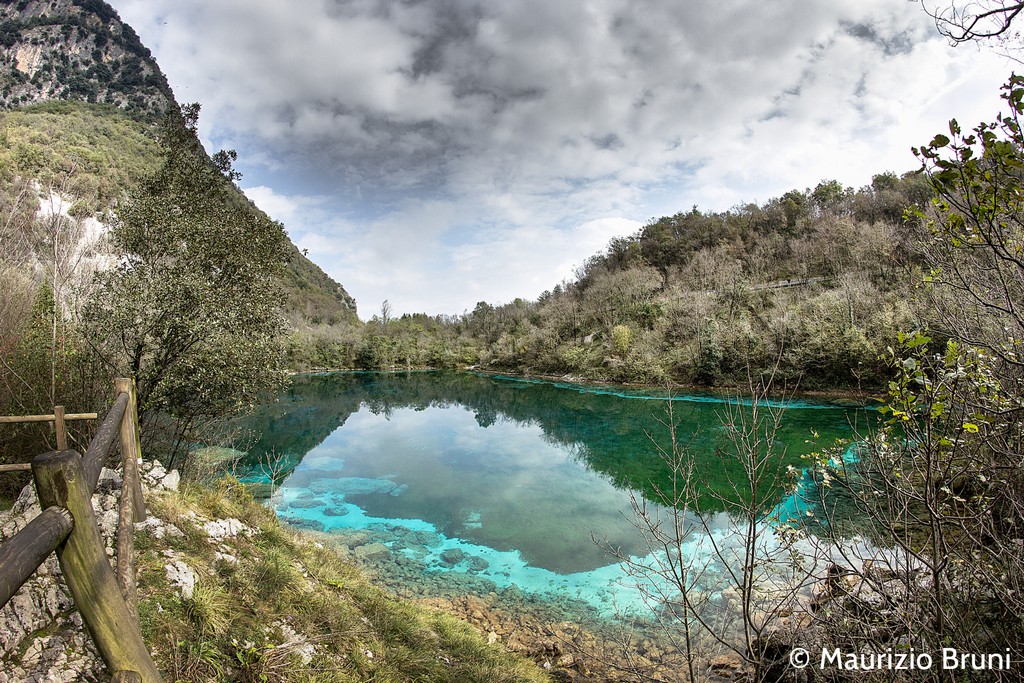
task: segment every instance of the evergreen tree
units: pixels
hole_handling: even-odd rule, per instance
[[[97,290],[84,316],[92,343],[114,370],[136,379],[145,435],[152,441],[161,437],[172,461],[200,422],[225,415],[255,400],[260,393],[279,385],[283,375],[281,339],[284,326],[279,310],[280,294],[275,278],[286,261],[288,242],[282,226],[261,214],[238,195],[231,183],[240,176],[230,168],[234,153],[218,153],[212,160],[205,155],[196,133],[198,104],[168,115],[162,137],[165,162],[118,211],[110,236],[118,263],[98,277]]]

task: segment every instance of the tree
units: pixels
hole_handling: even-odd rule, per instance
[[[151,442],[157,437],[157,425],[170,427],[162,432],[171,461],[202,421],[219,417],[255,400],[260,393],[278,385],[283,378],[281,338],[284,326],[278,309],[280,294],[275,278],[286,260],[288,242],[282,227],[254,209],[234,188],[229,154],[216,155],[212,161],[205,155],[196,133],[198,104],[167,115],[162,136],[164,164],[118,211],[109,236],[118,259],[115,267],[99,275],[95,292],[84,317],[92,344],[112,369],[136,379],[144,432]]]
[[[940,8],[931,9],[923,2],[926,12],[935,19],[938,30],[955,44],[969,41],[997,38],[1008,34],[1014,21],[1024,8],[1024,2],[1009,2],[1005,0],[977,0],[958,7],[953,4]]]
[[[386,299],[382,302],[379,316],[381,324],[386,328],[392,319],[392,306],[389,301]]]
[[[1011,31],[1013,23],[1024,9],[1024,2],[1011,2],[1007,0],[974,0],[958,5],[952,3],[933,5],[927,0],[922,0],[922,6],[933,19],[939,32],[950,40],[954,45],[966,42],[998,40],[1004,43],[1018,40],[1018,35]]]
[[[873,533],[876,549],[870,563],[847,560],[859,595],[848,595],[831,610],[835,633],[849,643],[868,643],[877,653],[897,645],[931,653],[952,643],[962,652],[1018,651],[1024,644],[1022,581],[1024,577],[1024,372],[1024,310],[1024,164],[1020,115],[1024,107],[1024,78],[1013,76],[1003,90],[1010,112],[965,133],[954,119],[947,135],[941,134],[916,151],[936,193],[932,211],[917,210],[916,215],[930,229],[922,247],[929,269],[919,291],[932,312],[929,332],[902,333],[890,355],[891,377],[881,410],[886,421],[878,432],[860,446],[858,462],[822,474],[850,494]],[[994,680],[989,671],[977,680]]]
[[[931,269],[924,292],[935,314],[932,326],[950,340],[947,354],[956,352],[959,391],[941,406],[940,415],[959,408],[966,416],[961,424],[967,432],[957,443],[966,442],[973,459],[984,465],[963,480],[972,488],[992,495],[985,535],[1008,545],[1024,533],[1024,481],[1021,458],[1024,435],[1024,261],[1024,137],[1020,120],[1024,107],[1024,77],[1014,75],[1002,90],[1010,111],[965,133],[954,119],[949,126],[950,136],[939,135],[918,151],[938,195],[929,225],[932,237],[925,249]],[[940,368],[952,364],[947,359]]]
[[[932,271],[927,281],[929,301],[944,332],[971,345],[988,349],[1016,374],[1024,365],[1019,348],[1024,335],[1024,311],[1019,306],[1024,297],[1024,259],[1021,254],[1024,231],[1024,163],[1021,153],[1024,145],[1020,117],[1024,107],[1024,77],[1014,75],[1004,89],[1003,99],[1010,105],[1010,113],[965,133],[954,119],[949,123],[950,135],[937,134],[929,145],[915,151],[922,160],[938,195],[934,217],[919,213],[920,218],[927,219],[932,238],[925,247]]]
[[[844,199],[853,191],[848,192],[837,180],[828,180],[826,181],[821,181],[815,188],[811,194],[811,198],[815,206],[819,212],[838,212]]]
[[[686,663],[685,681],[716,678],[701,665],[715,652],[731,652],[746,670],[743,679],[759,682],[781,680],[773,664],[780,647],[787,652],[793,646],[787,620],[802,593],[815,582],[816,557],[803,557],[792,547],[797,538],[791,525],[773,515],[777,492],[790,487],[792,474],[782,463],[784,447],[778,437],[784,409],[769,399],[771,376],[760,384],[751,378],[749,406],[738,398],[721,412],[719,426],[727,442],[715,453],[721,460],[720,467],[701,467],[687,443],[679,438],[679,422],[672,401],[667,401],[664,425],[670,439],[666,447],[651,439],[670,475],[665,485],[653,484],[652,502],[632,493],[633,523],[649,552],[642,558],[611,550],[637,584],[653,613],[660,632],[681,651]],[[725,481],[724,487],[716,484],[716,477]]]

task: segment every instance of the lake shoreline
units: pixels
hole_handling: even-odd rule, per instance
[[[605,387],[610,386],[641,390],[662,391],[666,389],[683,393],[688,392],[735,396],[750,396],[749,387],[734,385],[709,386],[679,383],[672,383],[661,385],[616,382],[590,379],[568,374],[560,376],[555,375],[498,371],[476,368],[467,368],[467,370],[484,376],[520,378],[577,385],[583,387]],[[872,399],[874,394],[865,390],[838,389],[834,390],[810,390],[776,391],[769,392],[770,398],[808,398],[842,403],[851,402],[861,405]]]
[[[580,681],[614,681],[617,670],[601,664],[631,662],[654,681],[687,664],[673,644],[675,615],[645,601],[633,575],[622,573],[606,550],[610,546],[639,561],[653,554],[628,516],[634,491],[654,490],[668,476],[656,444],[668,441],[659,416],[678,400],[677,432],[690,447],[701,471],[700,508],[708,514],[737,478],[723,452],[722,410],[749,411],[751,402],[722,393],[672,397],[667,389],[609,386],[565,376],[509,375],[469,368],[461,370],[332,371],[296,374],[285,400],[267,405],[248,428],[261,433],[257,454],[286,454],[271,505],[281,521],[314,536],[360,568],[398,599],[439,607],[475,625],[492,645],[499,643]],[[763,404],[788,409],[777,436],[793,470],[807,465],[799,458],[816,440],[829,445],[850,432],[851,415],[864,409],[795,399],[793,394]],[[715,609],[732,610],[726,570],[734,549],[731,529],[725,516],[709,522],[703,531],[715,541],[686,543],[685,553],[703,567],[699,592]],[[667,584],[662,602],[671,606],[672,587]],[[701,657],[723,654],[701,645]],[[739,661],[718,661],[727,670]],[[636,680],[634,670],[621,680]]]
[[[582,683],[627,683],[643,677],[647,680],[667,680],[685,664],[685,658],[677,643],[662,631],[662,626],[656,619],[646,620],[636,616],[602,617],[586,604],[567,596],[543,595],[520,590],[516,587],[483,586],[478,576],[466,575],[461,578],[435,573],[421,574],[401,552],[379,552],[369,556],[348,545],[361,533],[320,532],[291,527],[298,533],[327,547],[352,564],[375,585],[402,601],[448,613],[471,625],[490,643],[528,658],[562,679]],[[708,657],[722,654],[716,650],[707,652]],[[741,665],[737,659],[733,665],[737,670]]]
[[[461,369],[426,367],[392,368],[375,370],[356,368],[344,368],[318,369],[289,372],[289,376],[310,376],[348,372],[372,372],[395,373],[443,371],[472,373],[493,378],[508,378],[570,384],[582,387],[620,387],[638,390],[691,392],[733,396],[749,396],[749,386],[727,385],[709,386],[674,382],[663,385],[606,381],[586,378],[571,374],[555,375],[540,373],[526,373],[469,366]],[[866,405],[878,398],[878,392],[861,389],[846,388],[825,390],[819,389],[773,391],[768,394],[772,398],[814,399],[849,406]]]

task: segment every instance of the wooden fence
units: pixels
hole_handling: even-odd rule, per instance
[[[0,609],[5,605],[51,553],[55,552],[73,600],[115,682],[158,682],[162,680],[139,629],[134,568],[133,524],[146,518],[137,464],[140,451],[138,420],[134,383],[127,379],[116,379],[114,403],[82,456],[67,447],[65,420],[97,418],[97,414],[65,414],[62,407],[55,407],[53,415],[0,417],[0,423],[51,421],[55,423],[57,450],[36,456],[31,463],[17,464],[4,469],[31,469],[43,512],[0,548]],[[102,468],[114,441],[119,437],[122,459],[122,484],[116,540],[116,570],[110,566],[91,502]]]

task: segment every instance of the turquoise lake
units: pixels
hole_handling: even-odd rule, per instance
[[[515,587],[526,593],[577,600],[601,613],[642,608],[640,596],[607,547],[638,558],[649,553],[632,522],[631,498],[657,501],[657,491],[668,487],[671,473],[658,450],[671,448],[666,423],[670,394],[459,373],[426,371],[405,373],[350,372],[296,377],[277,402],[261,407],[244,425],[254,441],[240,467],[243,480],[276,484],[270,503],[289,524],[357,540],[355,553],[369,564],[382,559],[401,565],[408,578],[441,576],[481,591]],[[713,519],[706,535],[722,534],[717,543],[727,545],[729,507],[737,496],[730,483],[740,475],[727,434],[726,413],[750,415],[744,401],[711,395],[671,396],[677,438],[696,459],[703,490],[696,504]],[[803,468],[803,455],[852,437],[865,420],[864,409],[791,399],[785,406],[775,456],[780,468]],[[759,491],[767,513],[773,506],[792,507],[788,491],[778,486]],[[703,552],[701,538],[687,551],[696,556]]]

